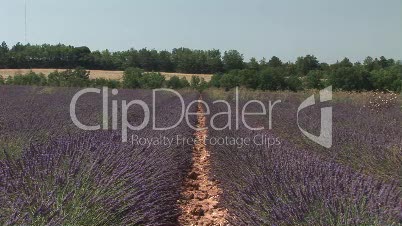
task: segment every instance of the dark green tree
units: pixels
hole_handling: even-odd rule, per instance
[[[264,90],[283,90],[287,88],[287,85],[285,81],[285,77],[283,75],[283,69],[279,68],[275,68],[269,67],[258,73],[259,80],[259,84],[258,88]]]
[[[122,84],[124,88],[139,88],[141,87],[141,83],[140,82],[144,72],[143,70],[138,68],[134,68],[130,67],[125,70],[123,76],[123,84]]]
[[[236,50],[228,50],[230,51],[225,51],[223,58],[223,62],[225,71],[229,71],[237,69],[243,69],[244,67],[244,58],[242,54],[241,54]]]
[[[177,76],[173,76],[168,80],[167,85],[167,87],[173,89],[181,89],[190,86],[190,85],[186,78],[184,77],[180,78]]]
[[[296,63],[297,73],[302,76],[307,75],[309,71],[318,69],[319,67],[319,62],[315,56],[311,55],[307,55],[304,57],[298,57]]]
[[[305,87],[308,89],[323,89],[324,87],[324,80],[323,82],[324,76],[324,72],[320,70],[313,70],[308,73],[305,79]]]
[[[150,73],[144,73],[142,77],[140,79],[140,84],[141,88],[154,89],[163,87],[165,81],[165,77],[159,73],[152,72]]]
[[[278,57],[274,56],[269,60],[268,65],[268,66],[273,67],[280,67],[284,64],[282,62]]]

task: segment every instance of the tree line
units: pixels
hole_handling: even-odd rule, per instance
[[[400,92],[402,91],[402,65],[400,61],[396,61],[392,59],[387,59],[383,56],[378,59],[376,58],[367,57],[362,64],[359,62],[353,63],[347,58],[330,65],[326,63],[320,63],[317,58],[311,55],[303,57],[299,57],[295,63],[283,63],[278,57],[273,57],[267,62],[264,61],[258,62],[252,59],[247,65],[245,69],[232,70],[226,73],[218,73],[213,75],[209,85],[229,89],[238,86],[242,86],[253,89],[270,90],[288,90],[297,91],[307,89],[320,89],[332,85],[335,90],[356,91],[370,91],[374,90]]]
[[[186,48],[177,48],[170,51],[159,51],[152,49],[151,50],[144,48],[139,50],[133,49],[122,51],[110,52],[109,50],[97,51],[92,51],[87,47],[77,47],[60,44],[54,45],[45,44],[41,45],[34,45],[18,43],[10,48],[4,41],[0,47],[0,69],[9,68],[17,69],[22,68],[53,68],[66,69],[80,67],[95,70],[124,70],[129,67],[140,68],[146,71],[156,71],[185,73],[204,74],[211,74],[233,69],[242,69],[243,57],[238,51],[228,51],[223,54],[218,50],[194,50]]]
[[[85,68],[77,67],[79,68],[52,72],[47,76],[42,73],[36,73],[32,71],[25,74],[17,74],[13,76],[4,77],[0,75],[0,85],[26,85],[45,86],[68,87],[107,87],[111,88],[144,89],[150,89],[163,88],[165,87],[175,89],[192,88],[200,91],[209,87],[209,84],[204,79],[193,75],[189,82],[185,77],[172,76],[168,81],[165,76],[158,72],[146,72],[142,69],[129,67],[124,71],[122,80],[100,78],[90,79],[90,71],[83,69]]]
[[[101,51],[92,51],[87,47],[81,47],[67,46],[62,44],[54,45],[45,44],[41,45],[34,45],[18,43],[10,48],[3,42],[0,47],[0,68],[53,68],[68,69],[80,67],[87,69],[100,70],[124,70],[126,75],[135,69],[141,70],[141,74],[145,72],[156,72],[160,71],[199,74],[214,74],[207,86],[219,87],[230,89],[236,86],[241,86],[253,89],[270,90],[291,90],[296,91],[306,89],[318,89],[332,84],[336,90],[379,90],[400,92],[402,88],[402,69],[401,62],[383,57],[377,58],[368,57],[362,62],[353,63],[347,58],[332,64],[321,62],[313,55],[299,56],[295,62],[282,62],[276,55],[268,61],[264,58],[259,61],[253,57],[246,63],[242,54],[235,50],[225,51],[222,55],[219,50],[194,50],[186,48],[178,48],[171,51],[162,51],[143,49],[111,52],[107,50]],[[151,75],[157,80],[156,73],[149,74],[136,80],[136,85],[127,88],[149,87],[143,81],[141,86],[140,81],[149,79]],[[172,83],[181,84],[183,80],[178,83],[176,77]],[[200,81],[202,87],[206,86],[206,81]]]

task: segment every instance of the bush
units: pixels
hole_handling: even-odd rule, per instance
[[[90,72],[84,69],[79,67],[74,70],[68,70],[64,72],[66,75],[67,79],[69,82],[69,86],[79,87],[83,86],[87,86],[91,83],[90,82],[89,78]]]
[[[259,83],[259,88],[263,90],[282,90],[286,89],[287,86],[283,74],[283,70],[280,69],[282,68],[274,68],[268,67],[258,73]]]
[[[372,88],[369,78],[370,77],[370,73],[362,67],[341,67],[330,73],[329,79],[329,83],[334,86],[334,88],[348,91],[357,90],[371,90]]]
[[[295,76],[289,76],[289,77],[285,79],[285,84],[286,82],[287,89],[292,91],[295,92],[302,90],[303,90],[302,82],[299,77]]]
[[[107,79],[101,78],[97,78],[92,80],[91,81],[91,86],[94,87],[107,87],[112,89],[121,87],[121,82],[117,80]]]
[[[140,88],[141,84],[140,81],[143,76],[144,71],[142,69],[134,68],[130,67],[125,70],[123,76],[123,87],[126,88]]]
[[[90,85],[90,81],[89,76],[90,72],[82,68],[78,68],[74,70],[69,69],[65,71],[60,72],[58,71],[53,72],[48,75],[48,84],[52,86],[74,87],[85,87]]]
[[[205,80],[204,78],[200,78],[199,76],[192,76],[190,84],[191,88],[195,89],[201,92],[207,88],[208,88],[208,84]]]
[[[191,79],[190,84],[191,88],[192,88],[196,89],[200,84],[200,77],[196,76],[192,76]]]
[[[14,77],[10,77],[7,79],[7,83],[13,85],[35,85],[42,86],[47,85],[47,80],[44,74],[41,73],[37,74],[34,72],[31,71],[24,75],[20,74],[15,75]]]
[[[221,87],[220,82],[221,82],[222,74],[213,74],[209,83],[209,84],[211,87],[215,87],[219,88]]]
[[[308,89],[320,89],[324,88],[324,84],[323,80],[324,76],[323,71],[317,70],[313,70],[308,73],[305,82],[305,87]]]
[[[190,83],[188,81],[185,77],[181,77],[183,78],[180,78],[180,81],[183,87],[183,88],[188,87],[190,87]]]
[[[228,90],[238,86],[242,85],[243,79],[242,75],[240,70],[233,70],[223,75],[220,80],[220,86],[224,88],[226,89],[224,90]]]
[[[143,88],[154,89],[163,87],[163,85],[165,81],[165,77],[159,73],[155,73],[153,72],[151,73],[147,73],[142,76],[142,78],[140,78],[140,84],[141,88]]]
[[[4,85],[5,83],[5,82],[4,78],[0,75],[0,85]]]
[[[390,91],[401,92],[402,90],[402,67],[401,65],[397,65],[390,68],[384,69],[375,70],[370,73],[370,80],[372,84],[374,89],[384,91]]]
[[[190,85],[186,78],[182,77],[182,78],[177,77],[179,76],[174,76],[170,78],[170,79],[167,83],[167,87],[170,88],[175,89],[179,89],[187,87]]]

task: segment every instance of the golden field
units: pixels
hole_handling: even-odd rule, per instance
[[[0,69],[0,75],[1,75],[5,78],[9,76],[13,76],[17,74],[25,74],[32,70],[33,72],[38,73],[42,73],[46,75],[47,75],[56,70],[62,71],[66,69]],[[89,70],[90,72],[90,79],[101,78],[110,79],[121,80],[123,75],[123,71],[117,71],[95,70]],[[212,76],[211,74],[194,74],[174,73],[160,72],[161,74],[165,76],[167,80],[171,78],[172,76],[185,77],[189,82],[192,76],[197,76],[203,78],[207,81],[211,81],[210,80]]]

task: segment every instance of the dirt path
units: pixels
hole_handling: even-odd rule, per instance
[[[219,198],[222,193],[218,186],[218,182],[214,181],[209,178],[210,164],[210,156],[205,144],[205,138],[207,134],[208,130],[202,130],[195,133],[196,138],[198,142],[194,147],[193,154],[193,164],[191,170],[185,179],[183,186],[182,198],[180,206],[182,214],[179,218],[180,225],[203,225],[207,226],[218,225],[228,225],[226,219],[228,211],[218,206]],[[197,127],[201,128],[205,127],[205,117],[202,115],[198,115],[198,123]],[[198,112],[203,112],[202,106],[200,103],[198,107]]]

